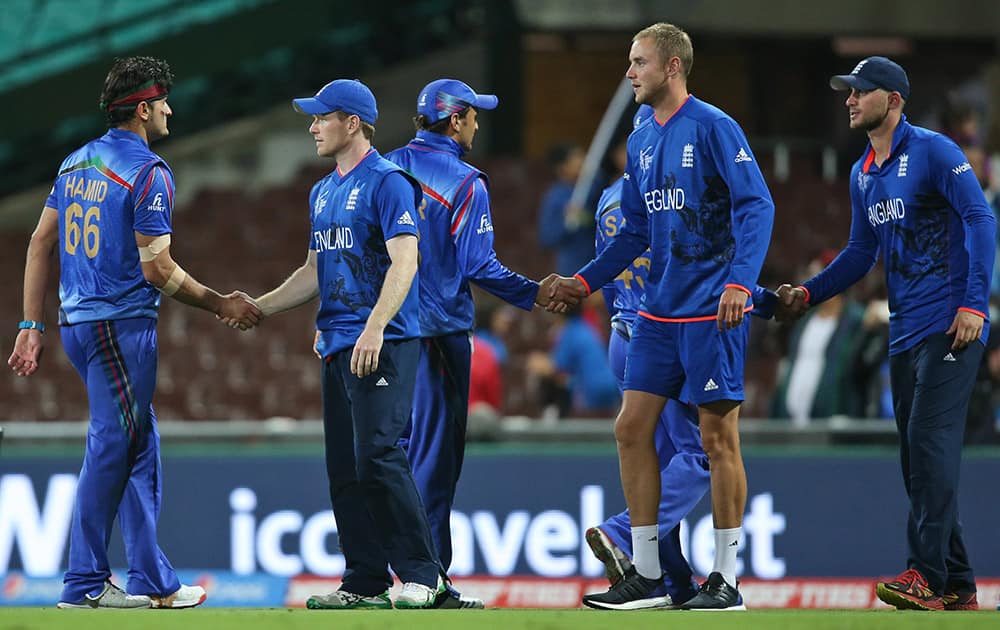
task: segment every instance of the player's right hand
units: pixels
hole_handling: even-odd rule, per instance
[[[779,321],[793,321],[798,319],[808,310],[809,306],[806,300],[806,294],[804,290],[798,287],[795,287],[790,284],[781,284],[775,292],[781,304],[785,308],[776,309],[775,318]]]
[[[259,324],[263,317],[260,309],[250,296],[240,291],[235,291],[223,297],[222,307],[218,316],[224,323],[232,328],[238,328],[242,330],[248,330]]]
[[[578,305],[582,300],[588,296],[588,292],[583,284],[579,279],[572,277],[564,277],[553,274],[542,281],[549,283],[549,300],[545,310],[550,312],[563,313],[567,311],[569,307]]]

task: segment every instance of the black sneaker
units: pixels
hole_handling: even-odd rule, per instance
[[[446,582],[444,591],[438,594],[431,608],[438,609],[481,609],[485,608],[483,600],[478,598],[468,597],[462,595],[449,584]]]
[[[684,610],[745,611],[747,610],[742,597],[737,589],[727,583],[719,572],[712,572],[701,586],[697,595],[678,607]]]
[[[591,608],[613,610],[633,610],[669,607],[672,602],[661,579],[650,579],[638,574],[634,566],[625,571],[623,578],[614,585],[605,593],[588,594],[583,597],[583,604]]]

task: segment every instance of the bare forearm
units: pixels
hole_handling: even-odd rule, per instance
[[[171,297],[185,304],[203,309],[218,315],[221,314],[223,300],[223,296],[216,291],[202,284],[189,273]]]
[[[399,310],[406,298],[412,285],[417,269],[417,263],[415,257],[412,261],[407,259],[392,262],[387,270],[384,282],[378,299],[369,316],[368,324],[383,329]]]
[[[283,283],[273,290],[260,297],[256,301],[265,317],[291,309],[311,301],[319,294],[317,273],[316,268],[307,262],[291,274]]]
[[[25,320],[42,321],[44,309],[46,282],[49,274],[50,260],[54,247],[54,243],[44,243],[32,238],[28,246],[24,276],[23,307],[23,315]]]

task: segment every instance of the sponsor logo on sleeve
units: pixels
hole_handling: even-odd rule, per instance
[[[488,216],[484,214],[481,217],[477,231],[477,234],[482,235],[488,232],[493,232],[494,230],[492,225]]]
[[[156,193],[151,202],[147,206],[147,211],[154,212],[164,212],[167,210],[163,204],[163,193]]]
[[[960,175],[968,171],[972,170],[971,164],[967,161],[953,168],[952,167],[952,172],[956,175]]]
[[[752,162],[753,160],[748,154],[745,149],[746,148],[741,147],[735,157],[734,160],[735,163],[748,162]]]
[[[406,225],[415,226],[415,224],[410,213],[406,210],[403,215],[397,220],[397,225]]]

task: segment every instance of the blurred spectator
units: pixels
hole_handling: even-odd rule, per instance
[[[784,362],[775,397],[773,415],[778,418],[791,418],[794,426],[805,426],[810,419],[850,414],[858,409],[857,397],[849,379],[854,342],[861,325],[863,308],[843,295],[836,295],[810,311],[795,326],[791,336],[788,356]],[[813,276],[832,262],[838,252],[826,249],[819,257],[811,262],[807,275]]]
[[[601,181],[594,181],[583,208],[571,207],[570,200],[584,161],[584,152],[580,147],[570,144],[558,144],[549,150],[549,163],[557,180],[549,187],[543,198],[539,214],[539,243],[545,251],[556,250],[556,273],[565,276],[571,276],[594,257],[594,209],[601,187]]]
[[[473,350],[471,364],[469,403],[470,409],[475,406],[484,404],[489,406],[496,412],[501,411],[503,398],[503,385],[501,369],[497,354],[490,343],[480,338],[478,334],[472,338]]]
[[[985,353],[971,395],[964,440],[966,444],[980,444],[994,442],[997,436],[996,429],[1000,407],[1000,337],[1000,325],[996,322],[1000,314],[996,308],[991,308],[991,317],[990,332]]]
[[[490,296],[476,300],[475,338],[485,344],[489,344],[500,367],[506,365],[509,355],[505,340],[509,335],[515,319],[515,308]]]
[[[865,307],[860,329],[858,330],[849,366],[848,385],[855,395],[846,414],[855,417],[880,418],[894,418],[887,356],[889,345],[889,322],[890,312],[887,299],[871,299]]]
[[[555,343],[550,355],[536,350],[529,355],[526,365],[529,374],[539,380],[540,395],[546,410],[545,415],[551,415],[555,410],[560,418],[572,412],[590,414],[605,412],[612,414],[617,410],[620,400],[617,382],[608,362],[606,345],[591,325],[586,322],[578,310],[567,314],[565,321],[554,331]]]

